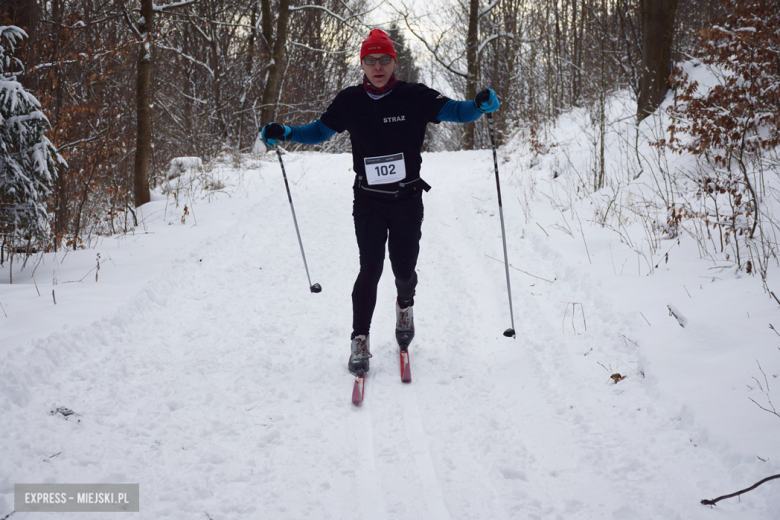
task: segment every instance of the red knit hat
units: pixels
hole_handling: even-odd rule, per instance
[[[372,54],[386,54],[392,56],[397,63],[397,58],[393,43],[385,32],[379,29],[375,29],[370,32],[368,37],[363,42],[361,48],[360,57],[361,61],[365,56]]]

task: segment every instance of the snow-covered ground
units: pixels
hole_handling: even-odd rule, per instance
[[[323,285],[321,294],[310,293],[278,162],[272,153],[236,168],[216,165],[223,188],[158,199],[142,207],[143,223],[133,234],[102,239],[94,249],[46,255],[11,273],[7,262],[0,272],[0,519],[13,510],[14,483],[140,483],[142,511],[122,518],[229,519],[736,519],[780,519],[779,480],[710,508],[699,501],[734,492],[780,471],[780,418],[758,408],[780,400],[780,345],[778,305],[763,292],[760,279],[702,260],[692,239],[667,240],[651,259],[644,225],[628,217],[618,231],[595,223],[593,201],[575,196],[574,167],[588,162],[588,150],[575,146],[577,126],[557,136],[560,148],[538,158],[516,142],[499,152],[517,340],[501,335],[510,324],[492,156],[489,151],[425,154],[422,175],[435,188],[427,194],[415,313],[417,334],[411,348],[413,383],[401,384],[394,335],[394,284],[387,264],[370,337],[373,355],[362,406],[350,404],[353,378],[346,370],[351,320],[350,294],[358,266],[351,214],[351,156],[292,153],[284,158],[312,281]],[[19,518],[51,518],[44,514],[18,513]],[[56,518],[83,518],[90,515],[60,513]],[[63,406],[76,414],[52,413]]]

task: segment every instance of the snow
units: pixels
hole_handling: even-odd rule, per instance
[[[286,153],[284,160],[312,281],[322,284],[322,293],[310,294],[276,153],[225,161],[178,177],[179,184],[140,209],[140,224],[133,234],[102,238],[94,249],[43,255],[23,268],[15,261],[12,285],[8,262],[0,270],[0,409],[4,410],[0,439],[0,518],[13,510],[13,483],[141,483],[141,512],[122,515],[127,518],[422,519],[775,519],[780,517],[780,494],[775,481],[711,508],[698,502],[742,489],[780,471],[779,418],[757,407],[779,402],[780,341],[777,303],[764,293],[760,279],[699,258],[697,246],[686,234],[662,244],[666,256],[651,253],[642,221],[626,218],[618,231],[599,225],[594,202],[610,190],[579,200],[571,186],[590,161],[587,128],[572,115],[554,136],[561,145],[538,157],[516,140],[498,152],[517,340],[501,335],[510,324],[492,153],[488,151],[424,154],[423,175],[433,188],[426,198],[415,312],[416,337],[410,348],[413,383],[401,384],[394,335],[394,285],[389,264],[381,281],[371,338],[373,356],[361,406],[349,402],[354,379],[346,370],[351,322],[351,289],[359,267],[351,214],[352,159],[348,154]],[[618,160],[621,148],[610,143],[611,159]],[[84,514],[60,513],[57,518],[83,518]],[[620,197],[638,197],[624,186]],[[50,413],[64,406],[75,414]]]
[[[262,137],[259,132],[254,143],[251,154],[255,155],[259,155],[264,154],[267,150],[267,148],[263,142]]]

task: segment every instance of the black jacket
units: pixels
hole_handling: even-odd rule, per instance
[[[356,175],[354,188],[357,196],[361,195],[385,199],[401,199],[417,195],[430,188],[419,176],[422,160],[421,153],[427,123],[438,123],[437,116],[449,98],[422,84],[410,84],[400,80],[389,95],[377,100],[371,99],[362,85],[350,87],[340,92],[320,119],[327,126],[337,132],[349,131],[352,145],[353,167]],[[404,180],[387,184],[369,185],[366,173],[365,158],[387,157],[396,158],[398,154],[403,154],[406,176]]]

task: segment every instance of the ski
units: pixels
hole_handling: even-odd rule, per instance
[[[355,405],[359,405],[364,401],[365,385],[365,374],[362,370],[358,370],[355,377],[352,393],[352,403]],[[400,350],[399,355],[401,381],[404,383],[412,383],[409,353],[407,350]]]
[[[361,369],[356,376],[352,394],[352,404],[358,405],[362,403],[364,395],[365,382],[364,373]]]
[[[409,352],[406,350],[400,350],[400,365],[401,381],[405,383],[411,383],[411,374],[409,358]]]

